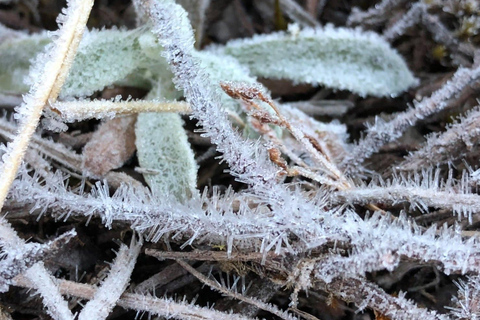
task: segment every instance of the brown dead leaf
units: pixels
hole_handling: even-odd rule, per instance
[[[83,170],[90,176],[102,177],[111,170],[121,167],[133,154],[136,150],[135,143],[135,136],[134,125],[136,120],[136,116],[126,116],[112,119],[105,122],[100,125],[96,132],[94,132],[90,141],[85,146],[83,152]]]

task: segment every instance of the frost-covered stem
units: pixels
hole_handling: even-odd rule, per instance
[[[409,11],[403,15],[401,19],[388,29],[384,31],[383,35],[385,39],[391,42],[395,40],[399,36],[404,34],[406,30],[416,24],[421,24],[429,31],[437,42],[442,44],[452,52],[455,57],[456,63],[464,66],[468,66],[472,63],[468,59],[474,56],[474,47],[466,43],[459,41],[457,36],[454,35],[445,27],[437,16],[428,13],[428,8],[426,4],[421,2],[413,4]]]
[[[426,233],[420,231],[408,220],[399,218],[394,221],[378,216],[364,221],[351,211],[337,212],[322,212],[320,206],[325,206],[325,202],[309,203],[300,203],[301,197],[297,197],[296,205],[301,205],[301,216],[289,216],[285,213],[295,212],[288,208],[274,216],[266,216],[261,213],[265,208],[253,209],[246,205],[233,212],[231,194],[224,197],[216,195],[209,199],[193,199],[183,204],[166,200],[159,202],[131,189],[119,189],[120,194],[110,197],[108,190],[98,190],[95,196],[82,197],[66,191],[64,187],[58,186],[62,182],[46,181],[47,186],[56,185],[53,190],[33,182],[19,180],[17,188],[13,189],[12,197],[24,204],[34,203],[43,210],[52,209],[65,214],[66,208],[71,215],[86,216],[99,215],[108,227],[114,221],[129,222],[133,229],[145,234],[153,241],[158,241],[165,232],[176,231],[179,238],[183,236],[190,239],[184,243],[189,244],[196,240],[213,243],[227,243],[230,257],[232,244],[235,237],[242,239],[238,244],[247,252],[260,243],[264,243],[261,252],[265,254],[274,248],[278,241],[294,235],[304,240],[308,249],[321,245],[328,241],[346,241],[366,255],[356,260],[357,266],[348,262],[342,263],[348,265],[350,272],[363,275],[371,266],[365,261],[378,261],[371,258],[383,254],[387,249],[395,252],[399,256],[430,263],[441,263],[446,273],[454,273],[478,272],[480,268],[480,248],[479,243],[462,240],[459,235],[445,232],[439,235],[436,230]],[[323,223],[316,222],[321,214]],[[280,247],[279,253],[289,249]],[[238,195],[240,202],[248,203]],[[372,246],[374,242],[384,247]],[[40,203],[35,199],[44,199]],[[393,266],[398,262],[394,259]]]
[[[393,297],[376,285],[368,282],[365,278],[343,276],[334,279],[330,282],[318,285],[319,289],[329,292],[345,301],[353,302],[361,310],[368,307],[377,311],[383,315],[391,319],[400,320],[420,319],[425,320],[446,320],[450,319],[449,317],[427,309],[420,308],[412,302],[401,296],[397,297]]]
[[[358,204],[379,203],[391,205],[404,202],[419,207],[424,211],[428,211],[428,207],[434,207],[440,209],[450,209],[459,213],[476,213],[480,212],[480,196],[476,194],[466,194],[456,193],[452,191],[444,191],[437,188],[426,188],[411,186],[394,185],[388,186],[370,187],[351,189],[338,192],[332,198],[333,202],[343,203],[347,202],[353,204]]]
[[[27,277],[31,287],[37,290],[43,298],[43,303],[47,309],[47,313],[55,320],[73,320],[74,318],[68,306],[68,302],[62,297],[58,286],[53,280],[57,280],[51,276],[44,267],[42,261],[30,267],[25,273],[26,278]]]
[[[61,113],[58,116],[62,121],[69,122],[81,121],[94,118],[98,119],[109,118],[119,115],[134,114],[146,112],[164,112],[187,113],[191,111],[189,104],[185,102],[171,102],[149,101],[142,100],[132,101],[116,101],[106,100],[86,101],[79,100],[75,101],[54,102],[51,107]]]
[[[42,138],[38,134],[33,134],[30,139],[30,143],[29,147],[38,151],[38,152],[70,169],[81,172],[82,164],[82,157],[66,147],[66,145]],[[16,130],[17,129],[15,125],[3,118],[0,118],[0,135],[9,140],[14,140]]]
[[[18,111],[18,116],[20,119],[20,125],[19,132],[11,144],[7,147],[7,153],[4,157],[2,166],[0,170],[0,176],[2,180],[0,184],[0,211],[3,206],[6,197],[11,184],[15,178],[19,167],[26,151],[29,141],[37,126],[44,107],[49,101],[54,102],[63,83],[73,60],[92,6],[93,6],[93,0],[72,0],[69,4],[65,17],[59,17],[59,22],[63,24],[58,32],[58,38],[55,39],[52,44],[46,47],[46,53],[39,55],[30,74],[35,81],[31,88],[29,93],[24,98],[24,102],[20,107]]]
[[[345,159],[343,165],[349,173],[354,173],[358,171],[365,159],[377,151],[384,145],[400,137],[406,129],[414,125],[417,121],[443,109],[448,105],[448,100],[453,98],[466,87],[476,80],[480,77],[480,65],[472,69],[463,68],[459,68],[450,80],[428,98],[424,98],[422,101],[414,103],[415,107],[398,114],[390,121],[386,122],[378,120],[374,125],[369,128],[367,136],[359,142],[359,143]]]
[[[449,162],[461,158],[470,150],[480,143],[480,106],[473,111],[469,112],[466,116],[461,118],[458,123],[453,124],[443,133],[430,135],[422,148],[410,154],[405,161],[400,164],[397,169],[403,171],[412,171]]]
[[[32,243],[26,243],[24,240],[17,236],[15,232],[8,222],[4,219],[0,217],[0,246],[2,259],[0,259],[0,292],[4,292],[7,291],[13,277],[22,272],[40,260],[44,259],[46,255],[51,254],[55,252],[72,238],[76,236],[76,234],[74,230],[65,233],[55,239],[44,244]]]
[[[187,263],[182,260],[176,260],[176,262],[193,275],[199,280],[203,283],[207,285],[221,293],[225,295],[239,300],[255,306],[260,309],[264,310],[273,314],[284,320],[292,320],[297,318],[289,314],[285,311],[279,310],[276,306],[264,302],[255,298],[249,297],[246,296],[228,289],[217,283],[208,278]]]
[[[251,318],[236,314],[230,314],[206,308],[202,308],[185,302],[176,302],[172,300],[158,298],[138,294],[128,293],[124,293],[117,302],[118,306],[140,312],[147,312],[168,318],[173,317],[177,319],[194,320],[203,320],[207,319],[218,320],[253,320]],[[91,285],[78,283],[66,280],[58,280],[57,284],[60,290],[61,294],[67,295],[89,300],[93,298],[97,289],[95,286]],[[15,285],[28,288],[32,286],[30,282],[25,276],[21,275],[15,278]]]
[[[395,40],[399,36],[403,35],[407,29],[408,29],[421,21],[422,16],[426,10],[426,6],[423,2],[419,2],[412,5],[412,6],[398,21],[383,32],[383,36],[387,41],[391,42]]]
[[[311,179],[323,185],[331,186],[333,189],[340,190],[349,189],[349,184],[345,180],[341,181],[338,181],[317,173],[313,171],[308,168],[297,166],[293,166],[289,171],[290,174],[294,175],[300,175],[307,178]]]
[[[130,247],[122,245],[108,276],[102,284],[96,291],[92,300],[87,303],[81,312],[78,318],[80,320],[98,319],[99,320],[106,319],[116,304],[118,300],[127,287],[129,280],[142,246],[143,242],[135,239],[136,235],[134,235]]]
[[[407,0],[384,0],[377,4],[376,4],[366,11],[361,11],[356,8],[354,8],[347,21],[347,25],[351,26],[361,24],[375,24],[376,20],[383,21],[388,17],[390,12],[395,9],[400,7],[409,1]]]
[[[475,47],[467,42],[459,41],[459,37],[451,32],[445,26],[436,15],[429,14],[426,7],[420,7],[421,12],[422,10],[421,21],[423,25],[432,35],[435,41],[442,44],[452,52],[454,62],[461,65],[466,66],[471,66],[471,62],[468,60],[474,57],[475,51]]]
[[[193,35],[190,24],[182,8],[177,5],[172,1],[158,1],[144,0],[145,6],[149,8],[149,15],[155,25],[153,31],[158,37],[164,49],[164,54],[175,76],[174,80],[177,86],[183,90],[187,100],[190,104],[194,115],[206,131],[206,134],[224,155],[224,159],[228,162],[232,173],[240,179],[254,186],[270,186],[276,183],[277,168],[267,160],[265,150],[258,150],[242,138],[232,127],[227,117],[227,113],[221,108],[219,94],[213,88],[206,74],[199,66],[198,61],[194,58]]]

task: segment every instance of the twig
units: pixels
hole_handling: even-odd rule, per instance
[[[361,11],[355,8],[350,15],[347,22],[347,25],[351,26],[360,25],[358,24],[367,25],[376,25],[381,23],[388,18],[390,12],[404,5],[409,0],[384,0],[377,4],[376,4],[366,11]]]
[[[378,120],[376,124],[368,128],[368,133],[366,137],[359,142],[348,156],[344,160],[342,166],[350,173],[355,173],[361,171],[361,164],[372,154],[376,152],[384,145],[398,138],[404,133],[406,129],[414,125],[420,119],[427,117],[436,112],[439,112],[447,106],[448,100],[454,98],[457,94],[476,81],[480,76],[480,66],[472,69],[462,68],[458,69],[451,79],[429,97],[414,103],[415,107],[408,110],[402,113],[398,113],[391,121],[385,122]]]
[[[98,119],[109,118],[119,115],[133,114],[147,112],[164,112],[187,113],[191,111],[189,104],[184,102],[161,102],[140,100],[136,101],[116,101],[106,100],[84,101],[78,100],[76,101],[71,101],[57,102],[51,105],[52,109],[59,112],[58,116],[62,121],[69,122],[81,121],[94,118]]]
[[[330,282],[319,285],[318,283],[317,288],[330,292],[343,300],[355,303],[360,310],[369,307],[393,319],[412,319],[435,320],[449,320],[449,317],[430,310],[417,307],[414,303],[406,299],[402,296],[398,297],[394,297],[388,294],[382,289],[376,285],[369,282],[363,278],[350,277],[346,276],[341,278],[337,278]]]
[[[0,185],[0,211],[3,206],[10,187],[16,175],[31,137],[37,126],[44,107],[48,102],[52,103],[56,100],[59,92],[64,82],[69,69],[72,63],[86,24],[91,9],[93,5],[93,0],[70,1],[62,27],[58,33],[58,38],[54,40],[53,44],[46,48],[48,53],[42,54],[37,58],[36,67],[32,69],[31,74],[36,82],[32,86],[29,94],[24,97],[24,102],[17,113],[20,120],[20,125],[19,132],[11,144],[7,147],[7,154],[3,161],[0,171],[0,175],[2,178]]]
[[[177,263],[187,270],[198,279],[203,283],[208,285],[212,288],[224,294],[253,305],[261,309],[269,312],[285,320],[298,319],[284,311],[279,310],[276,306],[269,304],[254,298],[247,297],[241,294],[228,289],[217,283],[207,278],[207,277],[200,273],[188,264],[182,260],[176,260]]]
[[[410,154],[396,169],[403,171],[416,171],[431,166],[436,166],[462,158],[465,154],[480,142],[480,131],[478,130],[480,126],[480,109],[477,107],[465,116],[460,118],[458,122],[448,127],[446,131],[440,134],[436,134],[430,135],[422,148]]]
[[[129,280],[142,246],[143,242],[140,238],[139,242],[135,239],[137,235],[133,235],[129,249],[126,245],[122,245],[108,276],[102,284],[96,291],[93,298],[83,308],[78,318],[80,320],[98,319],[99,320],[106,319],[109,314],[116,304],[118,300],[127,287]]]
[[[55,279],[46,270],[41,261],[30,268],[24,273],[30,282],[30,285],[40,293],[43,299],[43,302],[49,314],[56,320],[73,320],[74,318],[68,306],[68,303],[61,295],[58,287],[54,281]]]
[[[457,65],[470,66],[474,55],[475,48],[470,44],[459,41],[440,21],[438,17],[428,13],[426,4],[420,2],[412,5],[412,7],[403,15],[401,19],[388,29],[384,31],[383,35],[387,40],[391,42],[401,35],[415,24],[422,24],[432,35],[435,40],[443,45],[452,52]]]
[[[253,320],[250,318],[235,314],[230,314],[221,312],[206,308],[202,308],[186,303],[181,303],[166,299],[162,299],[138,294],[128,293],[123,293],[116,304],[121,307],[128,309],[135,310],[139,312],[147,312],[158,315],[168,317],[174,316],[179,319],[192,320],[203,320],[207,319],[216,320]],[[64,280],[58,280],[57,284],[61,293],[65,295],[75,296],[84,299],[92,300],[97,290],[95,286]],[[28,288],[32,287],[32,284],[24,275],[20,275],[15,278],[15,285],[22,287]]]

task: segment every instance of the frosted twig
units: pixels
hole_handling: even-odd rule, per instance
[[[43,301],[48,313],[56,320],[73,320],[74,317],[69,308],[68,303],[60,294],[58,285],[54,281],[55,279],[46,270],[42,262],[39,262],[30,268],[24,273],[30,283],[30,286],[37,290],[41,294]]]
[[[465,116],[461,117],[458,122],[452,125],[443,133],[430,135],[422,148],[410,154],[396,169],[403,171],[412,171],[422,169],[431,166],[442,164],[459,159],[466,155],[473,148],[480,143],[480,110],[478,107]]]
[[[383,36],[387,41],[391,42],[399,36],[404,34],[406,30],[417,24],[421,22],[422,15],[426,12],[426,6],[423,2],[413,3],[412,7],[398,20],[398,21],[383,32]]]
[[[151,241],[157,241],[167,232],[175,231],[177,236],[189,237],[184,245],[191,244],[196,240],[200,242],[227,243],[227,256],[233,256],[231,251],[235,240],[236,247],[243,250],[258,251],[264,253],[266,260],[268,251],[274,251],[278,254],[286,251],[307,250],[323,245],[328,241],[347,241],[361,252],[371,250],[377,255],[383,253],[383,249],[417,260],[430,262],[434,261],[442,263],[445,271],[461,273],[480,270],[480,247],[474,238],[465,242],[458,234],[444,232],[437,238],[436,231],[423,233],[409,221],[399,218],[393,222],[389,219],[376,216],[364,221],[351,210],[324,212],[321,207],[326,205],[320,194],[315,202],[308,202],[298,195],[296,205],[303,215],[292,215],[293,211],[290,206],[283,210],[279,208],[274,216],[264,215],[265,208],[261,206],[254,209],[245,204],[233,212],[232,194],[221,197],[215,194],[211,199],[190,199],[187,203],[180,204],[172,199],[157,200],[139,191],[121,187],[112,198],[103,187],[91,196],[86,197],[67,192],[59,186],[61,182],[47,181],[46,185],[55,187],[54,192],[32,181],[32,177],[25,176],[18,182],[18,189],[15,187],[11,197],[26,205],[32,203],[44,210],[49,208],[64,213],[68,207],[69,214],[81,216],[99,215],[108,227],[114,220],[130,223],[134,229],[146,235]],[[287,238],[293,236],[303,240],[305,247],[298,246],[291,248]],[[360,258],[356,263],[361,266],[359,273],[367,262]],[[394,259],[391,266],[395,266],[398,261]],[[371,256],[367,256],[366,261],[371,261]],[[284,240],[286,248],[280,246]],[[41,203],[34,199],[42,199]],[[321,223],[317,223],[321,216]]]
[[[33,134],[30,139],[30,148],[36,150],[40,153],[70,169],[81,172],[82,164],[82,157],[60,143],[45,139],[36,134]],[[8,121],[4,118],[0,118],[0,135],[11,141],[15,136],[16,126]]]
[[[341,299],[355,303],[357,307],[361,310],[367,307],[371,308],[392,319],[412,319],[435,320],[449,320],[449,317],[427,309],[420,308],[414,303],[401,296],[395,298],[376,285],[369,282],[364,278],[356,277],[343,276],[321,285],[317,285],[317,288],[330,292]]]
[[[226,288],[219,284],[209,279],[187,263],[182,260],[176,260],[177,263],[187,270],[199,280],[203,283],[220,292],[221,293],[239,300],[248,303],[257,307],[261,309],[269,312],[285,320],[292,320],[297,318],[289,314],[285,311],[280,310],[275,306],[271,304],[266,303],[255,298],[251,298]]]
[[[54,40],[52,44],[47,46],[44,53],[38,56],[30,74],[36,81],[29,93],[24,98],[24,102],[17,111],[17,116],[20,120],[19,133],[9,145],[0,170],[2,181],[0,185],[0,209],[2,208],[10,186],[15,177],[31,137],[37,126],[44,107],[47,103],[55,101],[72,63],[94,0],[68,1],[69,6],[64,17],[60,15],[59,22],[63,24],[57,33],[58,37]]]
[[[404,33],[409,28],[416,24],[421,24],[431,33],[435,41],[442,44],[453,53],[454,61],[458,64],[465,66],[471,65],[470,59],[473,57],[475,48],[472,45],[459,41],[457,37],[452,34],[441,22],[437,16],[428,13],[426,3],[419,2],[412,5],[412,7],[391,27],[384,31],[383,35],[385,39],[391,42]]]
[[[81,121],[94,118],[99,119],[108,118],[112,118],[117,115],[132,114],[147,112],[165,112],[186,113],[190,113],[190,107],[188,103],[182,102],[165,102],[140,100],[120,101],[103,100],[87,101],[78,100],[76,101],[67,101],[57,102],[51,105],[52,109],[59,112],[58,118],[66,122],[70,122]]]
[[[467,319],[478,320],[480,317],[480,306],[478,301],[480,292],[480,278],[477,274],[472,276],[468,276],[466,281],[461,280],[456,284],[458,288],[458,292],[457,297],[453,297],[452,301],[455,303],[456,307],[452,308],[448,307],[445,308],[452,310],[449,312],[457,319]]]
[[[347,157],[343,160],[343,165],[349,173],[354,173],[359,171],[364,160],[377,151],[384,145],[398,138],[404,133],[406,129],[414,125],[417,121],[443,109],[448,105],[448,100],[453,98],[468,86],[478,80],[480,76],[480,65],[473,69],[459,68],[451,79],[429,97],[424,99],[419,102],[414,102],[415,107],[398,114],[390,121],[386,122],[379,120],[373,125],[369,127],[367,136],[358,143]]]
[[[0,218],[0,233],[2,236],[0,239],[0,246],[2,249],[2,258],[0,261],[0,292],[6,292],[11,283],[11,279],[45,257],[58,251],[63,245],[77,235],[74,230],[65,233],[55,239],[44,244],[32,243],[27,243],[16,235],[14,231],[5,219]]]
[[[114,307],[129,283],[130,277],[141,249],[143,242],[142,240],[138,241],[135,239],[136,235],[133,235],[130,248],[122,244],[108,276],[96,291],[93,298],[85,306],[77,319],[81,320],[99,319],[98,320],[106,319]]]
[[[355,7],[350,15],[347,22],[347,25],[352,26],[360,24],[367,25],[372,25],[379,24],[383,21],[387,19],[389,12],[404,5],[409,0],[384,0],[377,4],[376,4],[366,11],[361,11]]]
[[[337,200],[342,203],[345,201],[352,204],[358,204],[379,203],[391,205],[402,203],[410,204],[411,209],[419,208],[426,213],[429,207],[433,207],[439,209],[450,209],[460,214],[469,217],[472,213],[476,213],[480,212],[480,196],[476,194],[461,194],[450,191],[444,191],[436,189],[425,189],[412,184],[410,187],[400,185],[369,187],[348,190],[337,193]]]
[[[217,145],[217,149],[224,154],[224,158],[230,165],[231,173],[243,181],[247,182],[253,187],[263,187],[276,185],[277,169],[267,158],[265,149],[245,141],[232,127],[227,117],[227,113],[221,108],[219,94],[213,87],[204,71],[199,66],[199,62],[194,58],[193,39],[193,32],[184,11],[177,5],[169,1],[156,2],[145,0],[145,6],[149,8],[149,14],[155,26],[153,31],[159,38],[164,50],[164,54],[175,76],[174,81],[179,88],[183,89],[186,99],[191,105],[193,116],[195,116],[206,131],[204,135],[210,137],[213,143]]]
[[[174,317],[178,319],[193,320],[203,320],[207,319],[216,320],[253,320],[251,318],[236,314],[230,314],[206,308],[202,308],[185,302],[178,302],[168,299],[163,299],[144,295],[129,293],[124,293],[117,302],[118,306],[140,312],[145,312],[166,317]],[[94,297],[97,288],[91,285],[78,283],[72,281],[62,280],[58,280],[57,284],[62,294],[68,295],[90,300]],[[15,285],[28,288],[31,287],[30,281],[21,275],[15,278]]]
[[[474,193],[470,193],[470,183],[468,174],[464,172],[462,178],[459,182],[454,181],[450,176],[445,182],[440,177],[440,170],[429,169],[417,172],[411,175],[403,174],[398,175],[394,174],[393,180],[383,181],[384,180],[370,182],[368,186],[364,185],[351,189],[342,191],[332,194],[331,200],[336,203],[366,204],[370,202],[390,205],[394,205],[400,203],[408,203],[412,209],[419,209],[424,212],[428,212],[429,207],[449,209],[459,214],[468,217],[470,222],[472,213],[480,212],[480,196]]]

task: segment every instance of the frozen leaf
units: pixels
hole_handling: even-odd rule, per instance
[[[264,35],[257,35],[249,39],[233,40],[223,47],[223,52],[236,58],[243,64],[249,67],[253,75],[275,79],[288,79],[296,83],[306,83],[314,85],[324,85],[332,88],[352,91],[361,95],[385,96],[396,95],[418,82],[408,69],[404,61],[394,49],[378,35],[372,32],[364,32],[357,29],[335,28],[329,25],[323,28],[297,30],[291,26],[289,32],[280,32]]]
[[[142,35],[144,31],[138,29],[130,31],[120,30],[114,30],[91,31],[85,34],[74,62],[72,69],[62,90],[61,96],[77,96],[90,95],[98,90],[102,90],[105,86],[110,85],[125,78],[131,73],[139,68],[145,56],[141,53],[141,48],[138,42],[138,37]]]
[[[30,60],[34,59],[35,57],[50,41],[46,33],[36,34],[38,35],[27,36],[26,34],[20,37],[10,38],[7,39],[0,44],[0,91],[4,93],[26,93],[30,87],[23,82],[23,80],[29,70],[31,64]]]
[[[136,143],[138,150],[138,157],[140,165],[144,171],[144,177],[155,195],[159,197],[167,195],[173,195],[179,198],[185,198],[191,196],[196,187],[197,166],[185,132],[183,128],[183,122],[178,114],[168,113],[164,114],[148,113],[143,113],[138,115],[138,119],[135,130],[137,138]]]
[[[148,33],[146,29],[124,30],[112,29],[110,30],[93,30],[84,34],[70,72],[61,91],[61,97],[74,96],[87,96],[107,86],[121,81],[125,85],[144,87],[150,87],[148,79],[153,76],[152,72],[146,72],[145,69],[154,64],[142,47],[140,42],[142,35]],[[27,78],[31,60],[51,41],[45,33],[8,39],[0,45],[0,91],[6,93],[25,93],[34,79]],[[162,59],[159,53],[161,48],[157,45],[153,50],[157,50],[156,59]],[[156,73],[167,71],[166,67],[154,69]]]

